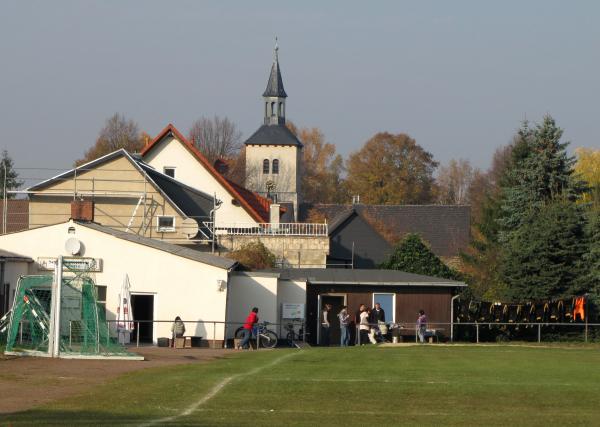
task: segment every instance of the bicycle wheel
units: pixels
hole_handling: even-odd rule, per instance
[[[278,339],[277,335],[273,332],[269,330],[267,330],[261,333],[260,334],[260,345],[265,348],[274,348],[277,344]]]
[[[239,326],[241,327],[237,328],[234,334],[234,337],[240,339],[242,338],[242,332],[244,328],[242,327],[244,326]]]
[[[291,332],[288,332],[286,337],[289,346],[293,347],[294,344],[293,344],[296,339],[296,335],[293,331],[289,331]]]

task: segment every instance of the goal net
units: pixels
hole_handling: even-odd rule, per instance
[[[82,269],[76,264],[57,262],[57,273],[54,277],[50,275],[21,277],[18,283],[13,304],[5,334],[6,345],[5,352],[11,354],[27,354],[68,358],[140,358],[129,352],[118,341],[117,331],[106,320],[105,306],[98,303],[97,288],[87,268]],[[60,278],[60,286],[54,286],[56,276]]]

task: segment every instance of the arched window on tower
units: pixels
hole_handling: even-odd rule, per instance
[[[272,162],[272,173],[274,174],[278,174],[279,172],[279,163],[278,159],[274,159]]]
[[[263,162],[263,174],[269,174],[269,161],[268,159],[264,159]]]
[[[276,115],[276,104],[277,103],[273,102],[271,104],[271,115],[274,116]]]
[[[278,109],[279,113],[279,116],[282,117],[284,116],[283,107],[283,103],[281,102],[279,102],[279,108],[278,106],[279,110]]]
[[[265,111],[264,113],[266,118],[268,115],[268,109],[269,103],[267,102],[265,102]]]

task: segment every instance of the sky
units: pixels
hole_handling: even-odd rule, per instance
[[[488,168],[495,148],[508,143],[523,119],[540,122],[544,114],[552,114],[572,147],[600,147],[600,24],[600,1],[373,1],[276,1],[49,1],[0,0],[0,149],[7,149],[22,177],[33,178],[29,168],[67,169],[93,144],[106,119],[117,111],[136,121],[141,129],[154,136],[170,122],[186,134],[193,121],[202,116],[226,116],[236,123],[246,139],[262,124],[262,98],[272,61],[275,35],[279,40],[279,57],[287,98],[287,117],[300,126],[318,127],[343,156],[357,150],[378,131],[409,134],[442,164],[463,157],[479,168]]]

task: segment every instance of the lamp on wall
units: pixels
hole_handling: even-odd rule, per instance
[[[217,279],[217,290],[218,292],[222,292],[225,291],[227,283],[225,280],[223,280],[219,279],[218,281]]]

